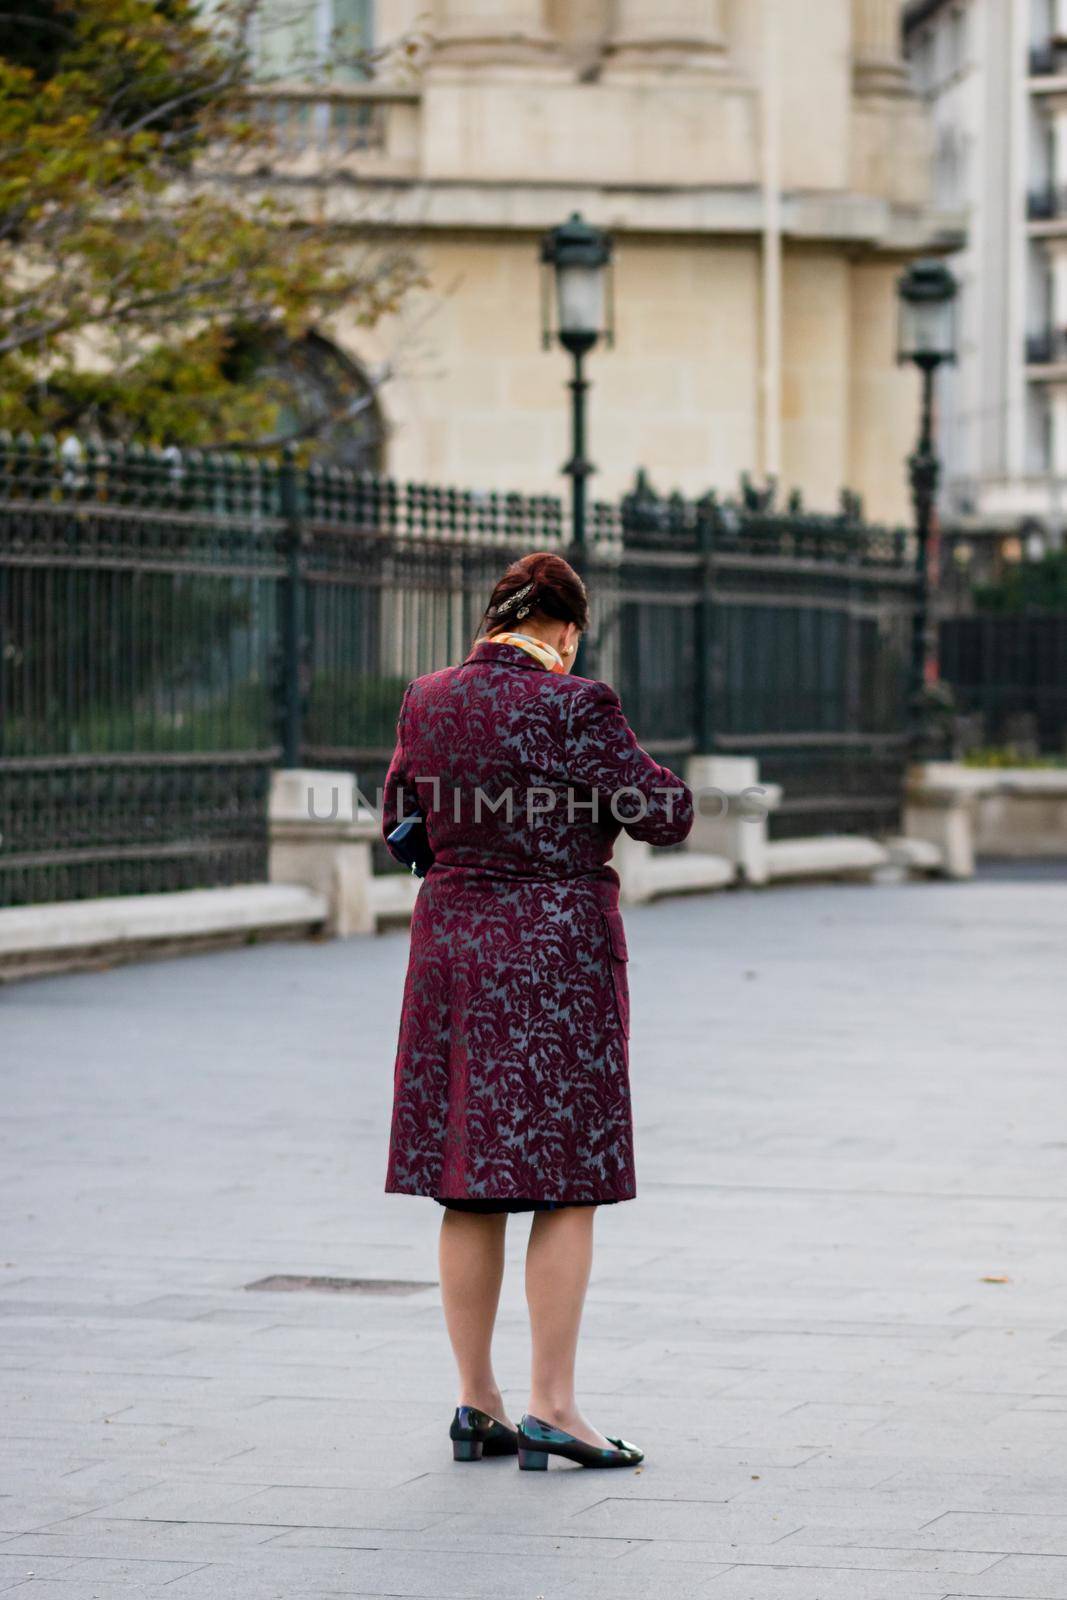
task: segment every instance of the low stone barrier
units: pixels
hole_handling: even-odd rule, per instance
[[[1067,857],[1067,768],[976,768],[953,762],[929,762],[915,765],[909,772],[906,791],[905,826],[907,835],[929,842],[941,851],[946,876],[962,879],[974,876],[976,854],[1022,858]]]
[[[297,882],[271,885],[262,884],[56,903],[0,910],[0,980],[106,965],[122,960],[140,959],[211,948],[265,938],[301,937],[325,929],[331,908],[324,896]]]
[[[334,938],[373,933],[388,924],[410,920],[420,881],[401,871],[375,873],[373,847],[380,837],[378,816],[362,805],[351,773],[288,768],[273,773],[269,801],[269,884],[0,910],[0,978],[261,938],[321,933]],[[679,849],[659,850],[621,833],[613,855],[625,904],[643,904],[661,896],[813,878],[874,878],[890,873],[947,871],[961,877],[973,870],[972,811],[976,793],[989,785],[991,776],[953,767],[951,776],[933,771],[909,793],[910,837],[882,842],[848,835],[772,841],[767,821],[782,797],[778,785],[760,785],[757,761],[746,757],[693,757],[685,773],[698,798],[698,813],[689,842]],[[1067,809],[1067,774],[1060,799]]]

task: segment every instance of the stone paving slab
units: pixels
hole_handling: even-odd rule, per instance
[[[445,1436],[454,1383],[435,1288],[400,1297],[250,1292],[244,1286],[274,1272],[434,1281],[437,1211],[429,1204],[380,1193],[406,935],[340,944],[273,946],[25,984],[0,992],[3,1147],[0,1153],[0,1592],[31,1600],[314,1600],[346,1594],[372,1600],[946,1600],[1067,1600],[1067,1087],[1062,1040],[1067,881],[841,887],[666,901],[629,914],[640,1200],[598,1218],[599,1250],[583,1354],[583,1394],[600,1424],[641,1440],[650,1454],[640,1473],[519,1475],[509,1461],[453,1466]],[[527,1364],[519,1224],[513,1225],[499,1339],[501,1375],[518,1410]]]

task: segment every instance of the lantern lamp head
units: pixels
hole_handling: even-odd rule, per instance
[[[591,350],[602,336],[610,346],[614,339],[612,279],[613,240],[605,231],[589,224],[576,211],[568,220],[544,236],[541,243],[543,347],[550,348],[554,337],[575,356]]]
[[[944,262],[936,258],[925,258],[913,262],[898,280],[899,310],[898,363],[911,362],[920,367],[931,369],[956,359],[956,313],[958,282]]]

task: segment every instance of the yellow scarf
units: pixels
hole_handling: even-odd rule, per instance
[[[554,647],[542,641],[521,633],[503,632],[480,638],[475,643],[508,644],[523,650],[537,661],[548,671],[562,675],[566,670],[562,657]]]

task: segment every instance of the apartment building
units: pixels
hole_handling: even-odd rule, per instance
[[[951,263],[961,282],[958,368],[944,376],[939,428],[947,463],[941,515],[961,565],[978,564],[984,572],[1061,545],[1067,517],[1067,3],[1063,0],[916,0],[904,9],[905,43],[913,82],[934,123],[934,203],[966,216],[966,244]]]

